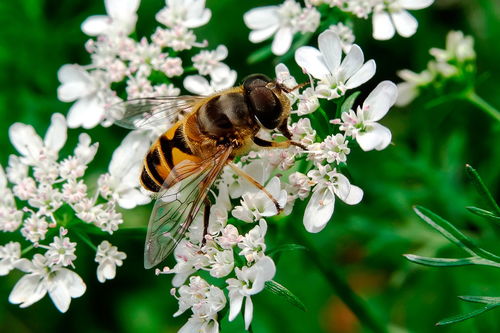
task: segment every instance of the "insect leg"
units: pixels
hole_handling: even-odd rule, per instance
[[[270,192],[265,189],[263,185],[260,184],[260,183],[247,173],[238,167],[233,163],[229,163],[229,166],[240,176],[244,178],[260,190],[264,192],[275,205],[279,214],[283,209],[279,204],[278,202]]]
[[[280,142],[268,141],[254,136],[253,140],[255,144],[262,147],[283,148],[287,148],[291,146],[292,145],[297,146],[305,150],[306,148],[305,146],[300,143],[293,141],[289,140]]]
[[[205,197],[204,202],[204,209],[203,224],[204,228],[203,231],[202,246],[204,246],[206,242],[206,238],[205,237],[208,233],[209,220],[210,214],[211,203],[209,199]]]

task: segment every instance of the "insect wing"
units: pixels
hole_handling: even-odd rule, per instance
[[[109,113],[112,118],[116,119],[114,123],[122,127],[130,129],[153,129],[166,124],[172,124],[176,122],[181,118],[190,112],[195,104],[205,98],[200,96],[187,96],[167,97],[160,97],[142,98],[134,99],[118,103],[110,107]]]
[[[211,158],[198,163],[187,161],[188,165],[179,164],[171,172],[174,178],[167,178],[165,185],[166,190],[159,196],[155,204],[149,223],[145,246],[144,259],[144,267],[148,269],[155,266],[165,259],[175,248],[180,241],[199,211],[203,202],[207,195],[211,186],[218,176],[229,158],[232,148],[228,147],[221,150]]]

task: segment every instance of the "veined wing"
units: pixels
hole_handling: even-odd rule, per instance
[[[208,193],[210,188],[227,162],[232,151],[232,147],[223,147],[212,157],[198,163],[186,161],[175,167],[171,172],[172,177],[167,178],[164,185],[165,191],[157,198],[149,223],[146,239],[144,257],[144,267],[148,269],[155,266],[165,259],[175,248],[187,230],[199,211],[202,204]]]
[[[181,118],[190,112],[195,104],[207,97],[184,95],[186,96],[168,97],[157,97],[133,99],[112,105],[109,109],[110,116],[115,119],[115,124],[128,129],[136,129],[140,128],[144,129],[155,128],[162,125],[175,123]]]

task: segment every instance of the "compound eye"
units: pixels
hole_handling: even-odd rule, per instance
[[[272,81],[270,78],[263,74],[253,74],[245,78],[243,85],[244,88],[247,92],[252,90],[258,87],[265,87],[268,83]]]
[[[250,106],[253,111],[255,116],[258,120],[265,128],[269,129],[273,129],[278,126],[282,111],[281,105],[279,101],[275,95],[272,91],[264,87],[257,87],[249,92],[248,99]]]

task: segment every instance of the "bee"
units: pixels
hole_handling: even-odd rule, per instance
[[[209,96],[190,96],[143,98],[130,100],[120,104],[123,114],[116,124],[130,129],[145,128],[154,128],[169,122],[175,124],[158,138],[152,145],[144,160],[140,181],[145,189],[157,193],[157,198],[149,222],[144,251],[144,267],[148,269],[158,265],[173,251],[204,204],[204,237],[207,233],[211,205],[208,196],[210,188],[221,172],[224,166],[229,164],[236,173],[264,192],[275,204],[279,213],[282,208],[269,192],[260,184],[233,163],[234,158],[246,154],[254,146],[284,148],[294,145],[304,148],[301,144],[293,141],[287,125],[291,109],[290,102],[286,94],[303,85],[290,89],[262,74],[255,74],[246,78],[242,85],[217,92]],[[278,142],[263,140],[256,135],[262,129],[272,130],[276,129],[282,133],[287,140]]]

